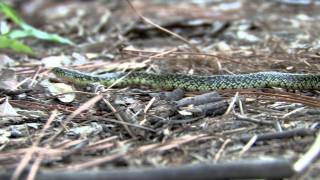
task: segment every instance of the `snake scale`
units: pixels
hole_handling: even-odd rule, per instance
[[[180,88],[189,91],[207,91],[223,89],[241,89],[264,88],[276,87],[280,88],[300,90],[320,90],[320,74],[298,74],[275,72],[260,72],[247,74],[229,75],[202,76],[178,74],[158,74],[141,72],[121,73],[108,73],[101,75],[93,75],[73,70],[58,67],[54,67],[51,71],[58,77],[78,85],[88,85],[94,83],[100,83],[105,86],[109,86],[115,83],[116,87],[122,87],[136,85],[144,85],[159,89],[171,89]]]

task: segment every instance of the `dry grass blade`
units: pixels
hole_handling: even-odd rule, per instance
[[[300,96],[295,95],[297,94],[289,93],[282,93],[278,92],[274,93],[260,92],[257,92],[243,91],[239,93],[246,94],[252,95],[250,94],[266,96],[271,97],[277,97],[278,99],[279,100],[298,103],[304,104],[310,106],[316,107],[320,107],[320,103],[318,99],[313,98],[305,96],[300,95]]]
[[[269,98],[265,98],[259,97],[259,99],[269,100],[273,100],[270,98],[273,97],[277,99],[275,100],[281,101],[285,101],[290,102],[299,103],[314,107],[320,107],[320,103],[319,99],[307,96],[301,95],[297,95],[296,93],[284,92],[275,91],[269,92],[258,92],[257,90],[253,89],[239,89],[235,90],[221,90],[217,92],[226,93],[228,94],[226,95],[229,96],[231,95],[228,95],[230,93],[238,92],[243,95],[251,95],[262,96],[271,97]]]
[[[37,39],[21,39],[35,48],[37,54],[31,56],[1,49],[0,62],[0,81],[0,102],[4,103],[4,113],[0,114],[0,179],[89,179],[93,177],[100,179],[208,179],[212,178],[233,179],[316,179],[318,173],[319,141],[320,90],[295,90],[290,79],[287,88],[274,87],[204,91],[192,91],[164,88],[168,86],[190,87],[205,87],[208,81],[178,81],[174,78],[155,78],[148,76],[141,78],[135,74],[171,74],[175,77],[187,75],[196,76],[237,75],[268,72],[296,74],[309,74],[312,80],[304,79],[302,86],[316,87],[320,76],[319,31],[320,3],[289,3],[282,1],[215,1],[211,4],[206,1],[140,1],[135,0],[115,1],[71,1],[67,4],[60,1],[42,1],[36,0],[20,1],[14,0],[9,3],[21,14],[28,15],[29,21],[57,34],[63,34],[78,42],[73,46],[61,46],[41,42]],[[0,18],[1,31],[8,36],[27,36],[8,18]],[[52,71],[55,66],[77,70],[88,75],[68,73],[65,79]],[[48,121],[55,110],[58,114],[50,125]],[[67,98],[71,94],[75,94],[77,98]],[[40,14],[42,22],[35,17]],[[245,78],[240,82],[249,83]],[[68,10],[61,13],[61,8]]]
[[[165,151],[170,149],[175,148],[183,144],[196,140],[200,138],[206,137],[208,135],[202,134],[198,135],[186,135],[175,139],[166,144],[161,146],[157,149],[155,150],[158,151]]]
[[[103,98],[103,100],[108,107],[108,109],[109,107],[114,114],[115,114],[116,118],[120,121],[125,122],[121,116],[117,111],[112,105],[109,101]],[[136,138],[135,134],[134,134],[128,126],[127,124],[122,124],[123,126],[132,138]]]
[[[15,170],[12,176],[11,180],[18,180],[22,172],[27,165],[28,163],[31,159],[33,154],[36,150],[38,148],[36,148],[40,142],[45,133],[45,132],[50,126],[50,125],[53,121],[57,115],[58,113],[55,109],[51,114],[51,115],[47,121],[40,134],[39,138],[33,143],[31,148],[28,149],[28,150]]]
[[[71,120],[82,112],[87,110],[88,109],[96,103],[103,98],[103,95],[100,94],[92,98],[83,104],[78,108],[71,114],[68,116],[64,122],[64,125],[68,124]]]
[[[43,155],[39,155],[41,156],[37,157],[32,166],[28,175],[27,180],[34,180],[36,176],[36,174],[40,166],[40,164],[43,159]]]
[[[112,161],[121,157],[125,156],[127,154],[124,152],[120,152],[109,156],[101,157],[99,157],[93,160],[79,164],[71,166],[67,169],[72,170],[81,170],[91,168],[105,163],[108,162]]]
[[[60,125],[63,127],[56,135],[51,137],[49,140],[49,141],[53,141],[55,139],[62,133],[63,133],[64,129],[65,129],[67,124],[74,118],[82,112],[86,110],[96,103],[97,102],[103,98],[103,96],[104,95],[100,94],[96,96],[88,100],[88,101],[83,104],[73,112],[67,117],[63,124]]]

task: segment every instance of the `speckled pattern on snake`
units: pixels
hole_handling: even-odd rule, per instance
[[[207,91],[225,89],[241,89],[264,88],[269,88],[274,87],[297,90],[320,90],[320,74],[298,74],[275,72],[260,72],[247,74],[229,75],[202,76],[178,74],[158,74],[141,72],[121,73],[108,73],[101,75],[90,75],[90,74],[68,69],[56,67],[51,70],[56,76],[72,83],[80,85],[88,85],[94,83],[99,83],[107,87],[115,83],[117,87],[121,87],[137,85],[143,85],[158,89],[173,89],[180,88],[189,91]]]

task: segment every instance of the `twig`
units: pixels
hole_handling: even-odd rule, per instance
[[[168,121],[170,125],[171,124],[179,124],[188,123],[196,121],[205,117],[204,115],[200,116],[187,119],[173,119]]]
[[[187,108],[187,111],[198,113],[200,113],[202,115],[209,115],[214,116],[219,114],[219,115],[223,114],[226,110],[228,105],[227,101],[220,101],[216,102],[208,103],[204,104],[195,106],[191,108]],[[183,107],[182,109],[184,109]]]
[[[55,109],[51,114],[51,115],[43,128],[40,134],[40,137],[36,139],[36,140],[32,145],[32,146],[26,153],[17,167],[14,172],[11,178],[11,180],[18,180],[25,167],[26,167],[28,163],[31,159],[33,154],[36,150],[36,148],[40,142],[45,133],[45,132],[50,126],[50,125],[53,121],[57,115],[57,111]]]
[[[232,109],[232,107],[233,109],[235,105],[237,100],[239,97],[239,92],[236,92],[236,93],[232,99],[232,100],[229,105],[229,106],[224,114],[225,115],[229,114]]]
[[[316,131],[315,129],[297,128],[298,129],[294,129],[280,132],[274,132],[270,133],[262,134],[257,135],[257,140],[255,141],[262,141],[266,140],[279,139],[290,138],[296,136],[300,136],[313,135]],[[242,135],[244,136],[240,137],[240,140],[246,142],[251,139],[251,136],[253,135]]]
[[[81,170],[86,169],[103,164],[107,162],[109,162],[117,159],[122,157],[126,155],[126,152],[120,152],[109,156],[101,157],[95,159],[87,162],[85,162],[81,164],[74,165],[69,167],[69,170]]]
[[[108,118],[102,117],[95,117],[96,119],[100,119],[106,121],[119,124],[130,126],[137,128],[143,129],[146,130],[153,132],[157,132],[155,130],[141,125],[133,124],[123,121],[120,121]]]
[[[316,158],[320,156],[320,134],[319,132],[316,139],[310,148],[307,152],[307,153],[302,156],[297,162],[295,162],[293,167],[296,172],[300,173],[304,171]]]
[[[250,122],[262,125],[270,125],[268,126],[272,125],[273,127],[274,123],[272,122],[263,120],[259,120],[254,118],[248,117],[247,116],[236,113],[234,115],[236,116],[237,120],[247,121]]]
[[[218,162],[218,161],[220,158],[225,148],[231,141],[232,140],[229,139],[225,140],[221,147],[218,151],[214,158],[214,162]]]
[[[178,101],[181,101],[185,93],[185,91],[181,89],[177,88],[179,89],[174,89],[173,91],[165,92],[151,93],[149,94],[153,97],[159,97],[161,100],[174,101],[176,102],[176,104],[180,102]]]
[[[178,101],[176,101],[176,107],[178,107],[190,105],[197,105],[201,104],[210,103],[216,102],[222,100],[222,97],[218,94],[220,93],[214,92],[211,92],[207,93],[195,96],[196,97],[190,97],[184,98]]]
[[[29,87],[33,87],[33,86],[36,82],[36,78],[38,77],[40,72],[41,72],[42,68],[43,67],[39,66],[35,74],[34,75],[30,84]]]
[[[255,134],[242,149],[239,154],[239,158],[240,157],[252,147],[255,143],[257,139],[257,137]]]
[[[27,180],[34,180],[38,171],[40,164],[44,157],[43,155],[39,155],[35,160],[32,166],[31,167],[30,171],[28,175]]]
[[[88,110],[88,108],[95,104],[96,103],[104,97],[100,94],[90,99],[86,102],[83,104],[78,108],[71,114],[68,116],[64,122],[64,125],[66,125],[74,118],[82,112]]]
[[[61,126],[64,127],[74,118],[79,114],[84,111],[88,109],[89,107],[93,105],[97,102],[102,98],[104,97],[100,94],[90,99],[86,102],[83,104],[68,116]],[[64,128],[62,128],[59,132],[50,138],[49,137],[48,141],[52,141],[62,134],[64,130]]]
[[[266,92],[262,92],[243,90],[236,90],[240,92],[240,94],[255,95],[260,95],[264,96],[275,97],[280,101],[285,101],[290,102],[301,103],[309,106],[320,107],[319,99],[313,98],[307,96],[299,95],[292,93],[290,93],[286,92],[287,93],[274,92],[270,93]],[[235,91],[235,90],[224,90],[225,92],[230,91],[228,92]],[[265,99],[267,98],[259,98],[261,99]],[[268,100],[270,100],[270,99],[266,99]]]
[[[32,89],[26,89],[12,90],[0,88],[0,94],[4,94],[10,96],[12,96],[19,95],[24,93],[28,93],[32,91]]]
[[[116,118],[120,121],[125,122],[119,113],[112,105],[109,101],[103,98],[104,103],[106,104],[109,109],[113,112]],[[122,124],[125,129],[132,138],[136,138],[136,136],[131,130],[128,126],[127,124]]]

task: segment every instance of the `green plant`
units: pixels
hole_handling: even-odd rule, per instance
[[[74,43],[68,39],[60,36],[56,34],[47,33],[47,32],[40,30],[26,23],[13,8],[6,4],[0,1],[0,12],[1,12],[8,18],[13,22],[18,25],[21,29],[15,29],[11,30],[9,27],[2,23],[1,27],[0,28],[1,32],[0,39],[0,48],[8,48],[13,50],[17,52],[20,52],[30,54],[34,54],[33,49],[18,40],[19,39],[29,37],[34,37],[43,40],[51,41],[56,42],[63,44],[73,45]]]

